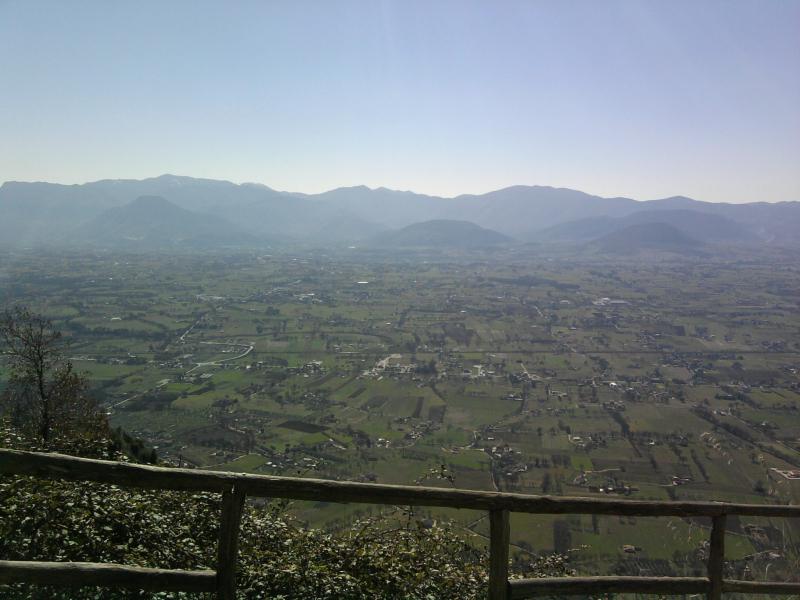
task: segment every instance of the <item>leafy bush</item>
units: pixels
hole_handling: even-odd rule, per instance
[[[414,520],[393,528],[387,521],[370,519],[358,522],[345,532],[336,533],[304,528],[277,506],[258,507],[246,506],[241,526],[238,583],[240,598],[319,599],[352,599],[397,598],[417,600],[484,598],[488,559],[484,550],[472,547],[450,527],[426,527]],[[86,482],[61,482],[22,477],[1,477],[0,482],[0,559],[13,560],[91,561],[166,568],[195,569],[214,568],[220,510],[220,495],[137,490]],[[197,594],[161,594],[93,588],[57,589],[17,585],[0,588],[2,598],[100,599],[104,598],[203,597]],[[64,442],[58,451],[79,455],[121,460],[110,441]],[[568,570],[564,557],[545,557],[524,567],[527,576],[567,574]],[[35,449],[10,428],[0,429],[0,446],[22,449]]]

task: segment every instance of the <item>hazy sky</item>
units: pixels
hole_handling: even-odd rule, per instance
[[[714,1],[459,1],[335,2],[68,1],[49,2],[0,0],[0,180],[43,180],[70,183],[106,178],[140,178],[166,173],[264,183],[278,189],[311,192],[361,183],[445,195],[486,191],[515,184],[567,186],[602,195],[624,195],[642,199],[681,194],[714,201],[800,200],[800,0]]]

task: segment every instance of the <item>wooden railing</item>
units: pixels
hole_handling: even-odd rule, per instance
[[[800,583],[727,580],[723,576],[726,515],[800,518],[800,506],[738,504],[706,502],[664,502],[568,497],[533,496],[521,494],[360,483],[156,467],[47,454],[0,449],[0,474],[87,481],[149,489],[219,492],[223,495],[216,570],[195,571],[154,569],[101,563],[0,561],[0,584],[24,582],[47,585],[88,585],[166,591],[210,592],[225,600],[234,599],[239,525],[246,496],[351,503],[430,506],[489,511],[490,535],[489,600],[506,600],[556,594],[642,593],[647,594],[706,594],[709,599],[719,600],[724,592],[763,594],[800,594]],[[708,517],[712,518],[707,577],[576,577],[509,580],[510,512],[545,514],[587,514],[656,517]]]

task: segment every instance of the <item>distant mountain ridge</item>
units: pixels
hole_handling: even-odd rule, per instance
[[[539,232],[536,237],[539,241],[582,242],[604,236],[631,226],[653,223],[668,224],[690,237],[705,242],[754,242],[758,237],[746,227],[724,216],[683,209],[645,210],[617,218],[606,216],[582,219],[559,224]]]
[[[108,209],[66,236],[66,241],[73,244],[86,245],[126,247],[132,249],[148,249],[173,247],[206,247],[224,245],[241,245],[258,243],[257,239],[239,228],[215,216],[186,210],[159,196],[141,196],[126,205]]]
[[[483,194],[447,198],[381,188],[373,189],[362,186],[336,189],[316,195],[278,191],[264,185],[164,175],[142,180],[104,180],[78,185],[8,182],[0,186],[0,245],[34,245],[62,240],[109,209],[125,205],[142,196],[158,196],[187,211],[214,216],[261,240],[318,245],[355,243],[373,238],[379,232],[404,228],[415,223],[437,220],[467,221],[521,241],[551,241],[549,228],[586,219],[600,219],[593,226],[597,236],[612,232],[602,225],[603,220],[632,218],[637,213],[664,211],[664,221],[699,239],[711,241],[707,233],[687,230],[692,223],[705,223],[714,230],[726,231],[725,240],[736,238],[732,233],[739,227],[742,239],[748,238],[759,243],[800,246],[800,202],[733,204],[711,203],[680,197],[641,202],[626,197],[604,198],[565,188],[538,186],[514,186]],[[641,218],[653,223],[653,215]]]
[[[467,221],[437,219],[410,225],[399,230],[384,233],[379,236],[368,241],[368,245],[384,247],[480,248],[509,243],[512,239],[502,234]]]

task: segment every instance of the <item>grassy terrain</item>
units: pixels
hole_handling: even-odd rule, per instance
[[[153,444],[164,461],[234,471],[554,494],[752,502],[800,502],[800,482],[779,473],[800,467],[800,274],[794,264],[773,261],[651,262],[573,261],[518,252],[498,260],[489,255],[377,258],[364,255],[327,253],[290,256],[89,256],[5,255],[0,264],[6,284],[0,291],[1,303],[25,302],[50,317],[69,336],[75,367],[86,372],[112,421]],[[693,574],[702,560],[708,525],[679,519],[555,518],[515,514],[512,537],[518,554],[570,549],[574,564],[587,573]],[[732,523],[728,555],[737,570],[764,575],[797,570],[800,524],[750,519]],[[343,528],[356,515],[383,510],[378,507],[298,503],[292,509],[308,524]],[[480,514],[442,510],[416,513],[452,521],[479,544],[489,527]]]

